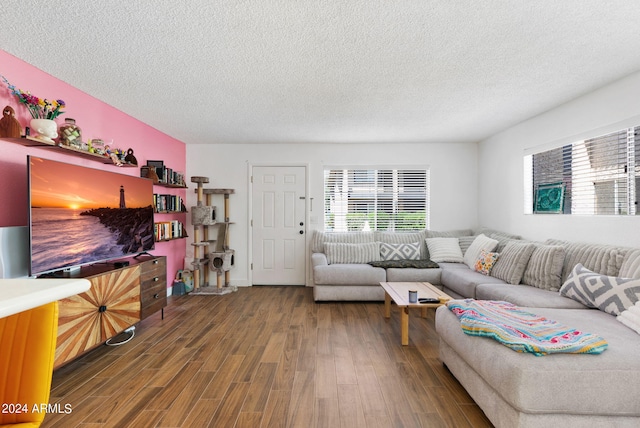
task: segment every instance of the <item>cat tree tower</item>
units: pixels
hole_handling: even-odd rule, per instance
[[[229,285],[229,271],[233,265],[234,250],[229,248],[229,226],[233,223],[229,222],[229,195],[235,193],[233,189],[206,189],[203,185],[210,182],[208,177],[194,176],[190,180],[197,184],[197,206],[191,208],[192,218],[192,224],[194,228],[194,259],[192,263],[194,272],[194,291],[190,294],[210,294],[221,295],[236,291],[238,287]],[[224,221],[216,221],[216,207],[212,205],[212,195],[222,195],[224,199]],[[209,284],[212,271],[216,276],[216,286]]]

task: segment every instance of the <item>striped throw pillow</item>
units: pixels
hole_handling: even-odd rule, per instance
[[[552,291],[559,291],[561,284],[562,272],[565,255],[565,249],[561,246],[535,244],[535,248],[530,258],[523,275],[522,281],[524,284]]]
[[[471,269],[475,269],[475,265],[481,254],[481,251],[484,250],[488,253],[493,252],[497,245],[498,241],[488,237],[483,234],[479,234],[473,241],[464,254],[463,259],[465,264]]]
[[[379,242],[364,243],[336,243],[324,242],[325,252],[329,264],[362,264],[380,260]]]
[[[464,261],[461,249],[460,248],[458,238],[435,237],[437,238],[427,238],[426,241],[430,255],[430,259],[436,263],[445,262],[463,263]]]
[[[520,283],[530,258],[535,248],[535,244],[528,242],[520,242],[512,241],[507,243],[498,260],[489,275],[502,280],[510,284],[516,285]]]

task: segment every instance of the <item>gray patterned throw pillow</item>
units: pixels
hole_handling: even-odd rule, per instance
[[[393,244],[381,242],[379,243],[381,260],[416,260],[420,259],[420,242],[408,244]]]
[[[612,315],[618,315],[622,312],[635,304],[640,298],[640,279],[621,278],[608,276],[595,273],[587,269],[580,264],[577,264],[572,271],[567,280],[560,289],[560,294],[582,303],[588,307],[597,308]]]

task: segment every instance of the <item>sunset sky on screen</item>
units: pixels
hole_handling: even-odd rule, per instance
[[[98,208],[118,208],[120,204],[120,186],[124,186],[126,208],[135,208],[146,207],[153,204],[152,181],[147,179],[95,169],[34,157],[30,157],[31,167],[31,203],[32,207],[55,208],[87,209]]]

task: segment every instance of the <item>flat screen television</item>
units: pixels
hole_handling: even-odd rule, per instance
[[[149,179],[55,161],[28,155],[29,215],[30,262],[30,276],[66,270],[93,263],[102,262],[146,252],[154,248],[153,182]]]

